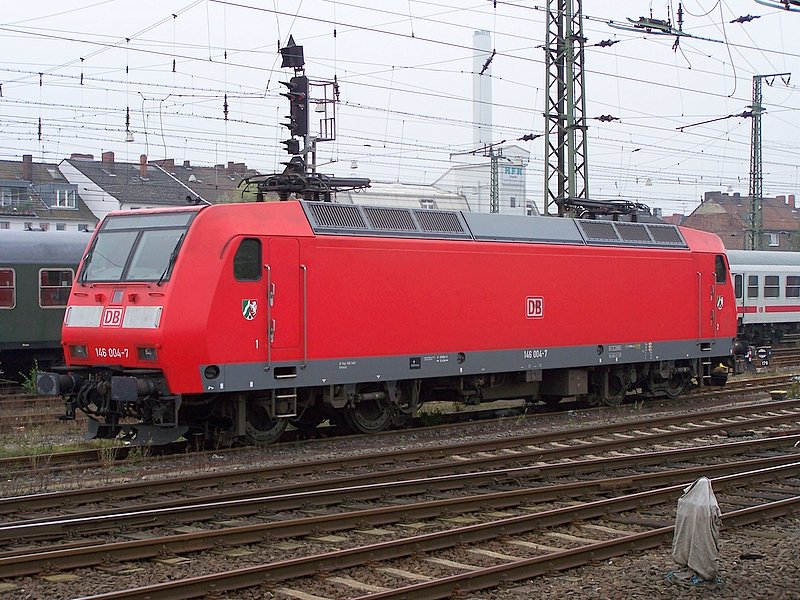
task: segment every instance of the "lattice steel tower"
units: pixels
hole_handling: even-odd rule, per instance
[[[554,204],[558,207],[558,216],[571,215],[571,210],[562,203],[569,198],[588,199],[588,183],[584,83],[584,50],[585,40],[582,27],[582,0],[548,0],[545,41],[547,104],[545,114],[546,127],[545,154],[545,213],[549,215]]]
[[[767,79],[768,85],[772,84],[775,78],[779,77],[788,85],[790,73],[779,73],[775,74],[753,76],[753,86],[751,111],[752,115],[750,169],[749,193],[750,199],[750,211],[745,250],[763,250],[763,221],[762,217],[763,199],[763,177],[761,115],[765,110],[762,105],[762,80]]]

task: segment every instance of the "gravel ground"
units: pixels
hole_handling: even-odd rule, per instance
[[[465,597],[475,600],[589,599],[608,600],[644,600],[686,598],[710,598],[722,600],[800,600],[800,517],[795,516],[766,524],[734,529],[723,529],[720,535],[719,577],[723,580],[717,585],[693,585],[674,583],[667,580],[666,575],[678,566],[671,560],[671,546],[666,544],[649,551],[609,560],[602,563],[524,582],[502,589],[472,594]]]
[[[667,581],[666,576],[673,568],[669,544],[647,551],[493,590],[463,595],[474,600],[573,599],[633,600],[701,597],[744,600],[800,600],[800,516],[795,516],[760,525],[721,531],[719,572],[722,582],[715,586],[688,586]],[[157,479],[177,474],[311,460],[379,451],[388,449],[464,441],[473,438],[506,437],[533,430],[545,431],[636,419],[666,412],[684,411],[688,416],[698,411],[698,404],[688,403],[664,406],[654,403],[584,412],[574,412],[509,420],[465,424],[445,432],[429,430],[397,434],[389,438],[356,438],[315,441],[300,445],[287,445],[241,452],[220,451],[216,456],[199,461],[190,455],[160,459],[156,464],[126,465],[123,470],[116,466],[114,475],[94,471],[77,477],[84,486],[106,484],[116,480]],[[153,563],[144,573],[98,578],[98,571],[90,569],[77,571],[84,594],[166,580],[186,571],[196,573],[211,572],[228,561],[209,553],[190,557],[191,564],[180,567]],[[30,578],[23,587],[0,595],[1,600],[54,600],[74,597],[75,583],[64,586],[45,584],[38,578]],[[267,589],[252,589],[223,595],[230,600],[286,597]],[[270,560],[270,556],[257,553],[239,558],[243,564],[257,564]],[[76,476],[71,474],[69,483],[50,480],[46,487],[73,487]],[[703,400],[703,407],[725,405],[725,400]]]

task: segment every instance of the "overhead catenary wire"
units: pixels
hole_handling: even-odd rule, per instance
[[[415,111],[403,110],[400,101],[400,95],[405,95],[409,97],[414,95],[418,96],[423,95],[435,103],[429,106],[433,107],[444,101],[452,102],[454,107],[459,102],[466,103],[471,101],[464,93],[460,97],[451,93],[443,94],[435,93],[425,94],[422,85],[413,86],[404,81],[400,81],[396,78],[392,84],[393,94],[398,98],[397,107],[402,109],[396,112],[393,100],[392,112],[385,113],[390,121],[397,124],[398,128],[404,123],[409,124],[409,117],[400,113],[407,113]],[[152,56],[155,60],[160,54],[149,54],[150,51],[159,52],[164,60],[164,64],[169,63],[170,67],[175,55],[185,55],[185,59],[177,58],[185,61],[188,65],[195,64],[199,64],[203,62],[186,49],[190,47],[177,44],[177,52],[172,44],[162,45],[163,51],[159,49],[156,45],[152,45],[153,40],[149,40],[148,47],[131,43],[132,46],[137,45],[136,50],[130,50],[139,56]],[[348,97],[355,98],[354,93],[358,91],[356,86],[363,86],[365,89],[370,87],[378,89],[382,87],[386,90],[386,85],[376,78],[376,73],[369,73],[370,69],[355,69],[347,67],[346,72],[342,72],[341,80],[346,86],[345,88],[348,92]],[[530,120],[536,113],[538,109],[534,106],[525,106],[521,103],[517,106],[511,106],[518,103],[499,102],[498,105],[506,105],[504,108],[515,111],[525,116],[520,125],[525,122],[528,126],[519,126],[511,119],[506,118],[504,123],[502,118],[498,124],[501,130],[506,129],[516,129],[519,131],[530,130]],[[260,65],[249,60],[242,60],[237,63],[236,67],[254,73],[260,72],[265,73],[270,73],[270,76],[274,76],[274,71],[269,69],[269,61],[274,60],[274,44],[267,50],[266,45],[261,51],[263,56],[269,59],[261,61]],[[629,128],[634,126],[636,119],[643,119],[648,118],[656,120],[661,116],[654,111],[649,115],[636,114],[634,105],[626,106],[629,102],[623,102],[619,109],[614,111],[623,119],[621,125],[614,125],[614,127],[621,127]],[[503,51],[508,49],[508,45],[504,48],[497,47],[498,56],[509,56],[511,61],[522,61],[526,64],[530,64],[532,69],[539,69],[534,65],[541,65],[541,58],[531,53],[529,48],[513,50],[504,54]],[[253,102],[249,105],[245,104],[240,105],[245,109],[241,116],[245,117],[231,123],[240,123],[245,126],[248,122],[258,123],[257,115],[260,111],[263,116],[265,107],[259,108],[257,104],[258,100],[258,92],[255,90],[252,98]],[[439,110],[432,110],[427,114],[422,114],[426,111],[421,111],[418,116],[411,116],[412,120],[418,118],[422,120],[433,121],[439,120],[448,124],[451,114],[442,117]],[[426,22],[426,16],[423,11],[413,10],[413,19],[415,26],[415,30],[414,43],[422,43],[418,38],[423,37],[417,29],[417,23],[421,28]],[[162,115],[166,118],[169,114],[169,119],[177,119],[182,117],[178,112],[179,108],[179,103],[172,104],[164,103],[162,106],[163,111]],[[597,134],[599,141],[612,140],[614,129],[610,129],[592,128],[593,135]],[[273,110],[273,108],[278,106],[279,99],[271,94],[268,90],[261,89],[261,95],[269,104],[269,111]],[[441,7],[438,12],[444,12],[452,9],[447,7],[445,3],[430,2],[420,3],[414,2],[414,6],[426,6],[431,7],[432,11],[436,7]],[[375,103],[370,104],[361,102],[362,106],[357,110],[375,112],[380,113],[381,110],[387,108]],[[716,95],[700,88],[691,91],[690,87],[683,92],[687,94],[696,94],[700,97],[705,98],[712,98]],[[188,96],[182,100],[190,102],[184,106],[193,106],[202,107],[209,98],[200,98],[190,99]],[[176,90],[168,86],[159,88],[156,83],[152,88],[152,95],[158,95],[158,89],[163,96]],[[413,63],[409,63],[407,67],[403,64],[397,68],[406,70],[410,73],[419,73],[423,72]],[[344,143],[351,131],[355,130],[351,127],[345,127],[341,130],[341,134],[337,143]],[[664,86],[664,82],[653,82],[647,84],[650,90],[659,89],[652,86],[657,86],[660,88],[671,89]],[[707,143],[713,143],[716,138],[716,135],[701,136],[697,137],[702,145],[702,140],[707,140]],[[626,57],[625,54],[633,54],[624,52],[619,54],[620,60],[627,61],[640,59],[639,57],[633,56]],[[613,73],[603,73],[600,68],[596,72],[592,72],[593,76],[607,77],[609,78],[613,77]],[[530,85],[526,87],[533,93],[539,93],[542,86]],[[210,124],[215,122],[213,118],[208,118],[208,114],[202,114],[197,116]],[[373,9],[375,5],[363,6],[360,8],[365,12],[374,13]],[[658,61],[653,61],[641,60],[642,65],[648,65],[658,66]],[[616,79],[621,84],[622,82],[635,83],[635,79],[630,77],[627,79]],[[271,135],[274,140],[280,134],[275,129],[275,125],[271,124],[271,129],[275,130]],[[94,69],[97,65],[96,60],[86,74],[97,73]],[[404,139],[409,141],[408,131],[408,127],[404,126]],[[680,153],[681,147],[676,145],[672,151],[674,153]],[[406,40],[411,40],[408,30],[408,26],[406,25]],[[661,44],[661,42],[648,40],[644,43],[655,44]],[[409,22],[409,15],[407,11],[404,16],[406,24]],[[246,93],[242,95],[245,102],[251,99]],[[213,130],[209,130],[209,141],[213,140]],[[245,82],[244,88],[246,92],[252,88]],[[664,131],[668,128],[656,128],[654,132]],[[498,26],[498,33],[503,35],[503,28]],[[237,62],[234,59],[227,62],[229,66]],[[335,24],[340,33],[346,30],[344,27],[340,28]],[[526,86],[521,86],[517,83],[513,84],[523,90]],[[461,49],[470,48],[468,44],[463,44]],[[50,108],[55,108],[56,103],[46,105]],[[239,50],[247,53],[247,48],[241,47]],[[488,10],[492,3],[484,3]],[[222,63],[217,55],[214,61]],[[429,143],[427,145],[432,148],[437,144]],[[424,40],[425,44],[434,43],[429,40]],[[680,124],[673,121],[672,128]],[[181,138],[181,148],[184,148],[183,138]],[[600,21],[595,21],[596,26],[600,27]],[[498,10],[504,3],[498,2]],[[744,80],[748,78],[746,74],[741,77]],[[503,81],[502,77],[498,77],[496,81]],[[218,50],[220,50],[215,48],[214,53],[218,55]],[[165,132],[169,132],[171,128],[165,128]],[[347,110],[353,110],[356,108],[352,106]],[[137,73],[144,73],[144,72],[137,69]],[[38,71],[43,69],[32,69],[32,71]],[[715,97],[723,97],[719,93]],[[465,50],[464,54],[465,56],[469,53]],[[139,76],[137,79],[147,79]],[[196,105],[195,100],[201,102]],[[466,129],[468,125],[461,125]],[[353,1],[347,4],[354,5]],[[637,43],[643,41],[636,39]],[[133,77],[131,77],[131,83],[133,84]],[[104,84],[97,82],[98,86]],[[295,13],[294,8],[290,12]],[[357,31],[363,31],[363,29],[357,29]],[[262,76],[261,80],[262,84],[264,80]],[[255,77],[251,79],[255,83]],[[47,85],[51,85],[49,79]],[[623,40],[629,42],[634,40]],[[144,49],[146,52],[139,52]],[[455,113],[452,110],[448,113]],[[210,3],[206,3],[207,8]],[[687,51],[692,50],[687,47]],[[258,86],[254,88],[258,91]],[[741,143],[745,143],[743,138]],[[231,138],[228,142],[232,143]],[[779,54],[773,54],[775,57]],[[353,63],[347,63],[349,66]],[[531,71],[533,74],[537,71]],[[398,163],[392,163],[396,166]],[[329,18],[327,22],[331,22]],[[206,62],[214,62],[206,60]],[[694,72],[698,72],[695,68]],[[224,77],[217,80],[224,79]],[[76,124],[75,127],[80,126]]]

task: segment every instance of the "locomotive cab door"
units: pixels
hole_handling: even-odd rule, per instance
[[[304,304],[301,292],[304,273],[299,262],[299,245],[297,239],[283,238],[271,238],[269,242],[268,255],[265,265],[268,283],[267,295],[268,305],[268,362],[284,360],[288,357],[297,357],[297,352],[285,352],[300,347],[301,317]]]
[[[709,256],[698,256],[697,280],[698,284],[698,338],[703,339],[716,339],[718,335],[718,313],[723,309],[719,303],[724,301],[718,290],[718,286],[726,283],[729,275],[723,255],[717,255],[712,258],[713,262],[709,265]]]

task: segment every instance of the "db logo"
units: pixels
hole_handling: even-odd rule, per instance
[[[101,324],[102,327],[121,327],[123,319],[124,309],[123,307],[106,307],[102,313]]]
[[[526,318],[543,318],[544,314],[544,302],[542,297],[526,297]]]

